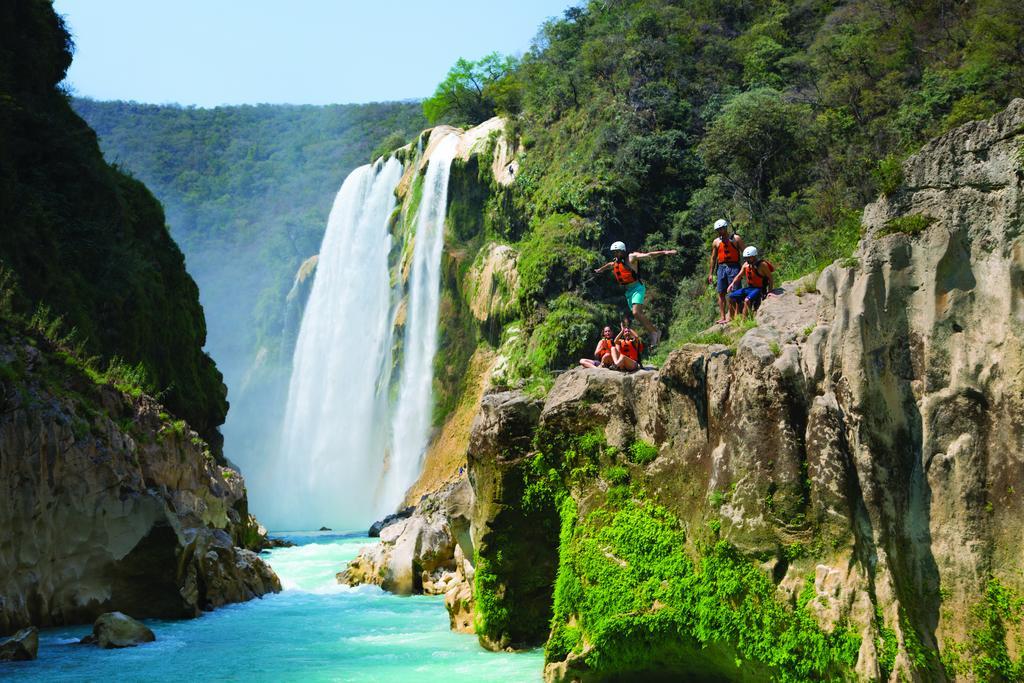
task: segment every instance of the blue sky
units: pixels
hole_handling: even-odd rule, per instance
[[[544,19],[559,15],[579,0],[443,0],[439,2],[318,0],[55,0],[56,10],[65,17],[78,47],[68,77],[75,94],[100,99],[117,99],[210,106],[259,102],[317,104],[393,100],[427,97],[458,57],[478,58],[492,51],[518,55],[526,50]]]

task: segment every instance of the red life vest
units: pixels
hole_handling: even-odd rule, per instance
[[[599,359],[603,358],[605,355],[611,352],[612,345],[612,341],[606,338],[602,338],[598,345],[597,350],[596,358]]]
[[[635,362],[639,362],[639,353],[638,342],[635,343],[630,340],[623,339],[618,342],[619,352],[630,358]]]
[[[726,238],[717,238],[717,262],[719,265],[724,264],[732,264],[739,263],[740,259],[740,254],[738,249],[733,242],[734,234]]]
[[[746,261],[743,265],[743,272],[749,286],[753,287],[764,288],[767,282],[767,277],[760,274],[759,270],[762,264],[767,265],[769,274],[775,269],[771,263],[765,260],[762,260],[752,264]]]
[[[627,263],[616,261],[613,267],[613,274],[616,280],[619,284],[625,286],[639,281],[636,273]]]

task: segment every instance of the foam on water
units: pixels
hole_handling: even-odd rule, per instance
[[[272,551],[267,557],[287,588],[280,594],[222,608],[192,621],[146,621],[158,638],[154,643],[123,650],[107,650],[71,644],[91,630],[86,626],[42,630],[38,661],[5,664],[2,672],[4,679],[81,681],[108,680],[137,681],[147,680],[368,681],[540,681],[543,661],[539,651],[517,654],[487,652],[478,646],[475,637],[451,632],[442,598],[430,596],[396,597],[373,587],[348,588],[336,585],[334,577],[370,538],[324,534],[306,534],[289,537],[301,545]]]

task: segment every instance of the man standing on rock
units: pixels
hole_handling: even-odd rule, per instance
[[[625,288],[624,293],[629,307],[634,317],[641,322],[650,335],[649,348],[653,349],[660,341],[661,333],[648,318],[642,309],[645,301],[646,288],[638,273],[638,261],[655,256],[668,255],[675,255],[677,250],[662,250],[647,252],[637,252],[627,253],[625,245],[622,241],[616,241],[611,246],[613,260],[596,269],[594,273],[600,273],[611,268],[616,281]]]
[[[718,235],[713,241],[709,268],[708,283],[715,283],[717,278],[716,288],[720,313],[720,318],[716,324],[725,324],[731,319],[731,311],[727,297],[727,292],[729,285],[740,272],[740,255],[744,248],[743,240],[739,235],[731,231],[728,221],[724,219],[718,219],[713,226]]]

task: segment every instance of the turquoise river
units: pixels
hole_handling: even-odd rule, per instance
[[[539,651],[518,654],[490,653],[478,647],[475,637],[451,632],[442,598],[431,596],[397,597],[373,587],[350,588],[337,585],[334,576],[370,539],[360,536],[344,536],[324,533],[283,535],[298,546],[273,550],[264,555],[283,581],[283,592],[242,604],[227,606],[192,620],[175,621],[147,620],[157,637],[156,642],[123,650],[106,650],[74,644],[92,629],[89,625],[41,630],[38,660],[4,665],[4,680],[91,681],[239,680],[252,681],[453,681],[540,681],[543,657]]]

